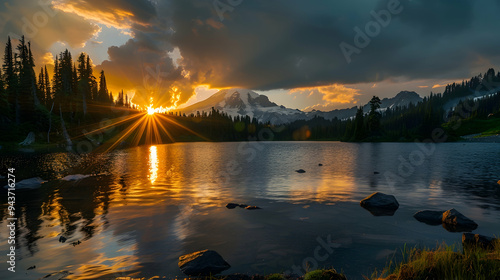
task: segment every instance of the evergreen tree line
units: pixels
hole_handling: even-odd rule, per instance
[[[44,132],[47,136],[46,142],[50,142],[50,135],[56,140],[69,135],[67,130],[77,126],[90,124],[103,118],[103,106],[132,107],[127,96],[120,92],[118,99],[114,100],[112,93],[108,91],[104,71],[100,72],[98,80],[94,75],[92,62],[89,56],[82,52],[74,62],[71,54],[67,49],[57,55],[54,62],[53,75],[48,74],[47,66],[40,67],[38,77],[35,73],[35,61],[32,54],[30,42],[26,42],[23,35],[15,48],[9,36],[6,44],[2,67],[0,71],[0,127],[5,133],[0,134],[0,141],[18,141],[19,137],[31,131],[40,136]],[[92,110],[97,106],[101,106],[100,110]]]
[[[445,127],[450,130],[446,124],[460,120],[500,118],[500,72],[495,74],[494,69],[490,69],[483,75],[481,74],[459,84],[454,83],[447,85],[443,94],[432,93],[417,104],[380,109],[381,102],[379,97],[375,96],[369,102],[370,112],[363,112],[363,106],[359,107],[355,116],[346,120],[340,120],[336,118],[329,120],[317,116],[309,120],[299,120],[283,125],[273,125],[269,123],[259,123],[255,118],[243,117],[233,118],[225,113],[214,109],[210,112],[201,112],[188,116],[175,113],[170,113],[186,126],[206,136],[212,141],[244,141],[250,139],[266,140],[270,138],[259,139],[258,131],[268,127],[272,132],[272,140],[330,140],[353,141],[413,141],[417,139],[423,140],[431,137],[433,131],[437,128]],[[464,97],[477,93],[485,94],[486,92],[490,93],[480,98],[472,99],[463,99]],[[447,103],[452,102],[457,99],[462,99],[454,108],[447,108]],[[457,136],[454,131],[447,131],[451,135]],[[448,138],[452,140],[457,138]]]
[[[254,118],[238,116],[234,117],[213,108],[210,112],[200,112],[188,115],[177,112],[170,112],[165,114],[171,121],[158,118],[169,131],[168,141],[197,141],[202,140],[223,141],[270,140],[332,140],[355,141],[411,141],[418,139],[429,138],[433,130],[458,119],[480,118],[484,119],[498,117],[500,109],[500,95],[495,88],[500,88],[500,72],[495,73],[494,69],[490,69],[485,73],[462,82],[447,85],[443,94],[432,93],[421,102],[406,106],[380,109],[381,102],[379,97],[375,96],[369,101],[370,111],[365,113],[362,106],[358,108],[355,116],[349,119],[339,119],[327,120],[322,117],[315,117],[309,120],[298,120],[288,124],[278,125],[260,122]],[[5,132],[0,135],[1,141],[18,141],[20,136],[34,130],[39,135],[46,135],[46,139],[36,142],[66,142],[71,145],[70,138],[81,134],[81,127],[94,126],[105,118],[110,119],[120,115],[104,107],[128,109],[132,107],[130,100],[126,94],[119,92],[115,101],[112,93],[108,91],[104,71],[102,70],[96,80],[91,58],[82,52],[74,62],[71,53],[67,50],[57,55],[54,62],[54,70],[51,76],[45,66],[41,67],[38,76],[34,73],[35,65],[30,44],[22,37],[17,46],[13,47],[10,37],[6,43],[3,63],[0,72],[0,128]],[[446,111],[446,104],[476,92],[488,93],[487,97],[461,101],[455,110]],[[125,122],[119,126],[125,129],[129,123]]]

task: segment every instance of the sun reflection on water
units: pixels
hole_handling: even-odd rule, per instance
[[[150,154],[149,155],[149,181],[152,183],[150,184],[154,184],[157,178],[158,174],[158,164],[157,147],[155,146],[151,146],[149,149]]]

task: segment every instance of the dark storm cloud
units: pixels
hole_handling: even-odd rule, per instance
[[[498,27],[500,7],[498,0],[399,0],[359,0],[355,1],[293,0],[155,0],[58,0],[52,2],[64,15],[71,14],[115,27],[129,30],[133,38],[123,45],[108,49],[109,59],[99,65],[115,88],[135,89],[144,100],[153,92],[159,92],[163,99],[162,103],[168,106],[174,104],[179,91],[179,105],[189,99],[196,85],[207,84],[216,87],[242,87],[259,90],[321,86],[325,85],[376,82],[389,79],[412,79],[465,77],[500,63]],[[388,10],[391,19],[374,30],[375,15],[386,16]],[[374,33],[360,47],[358,30]],[[173,61],[171,53],[178,48],[182,57],[178,64]],[[351,52],[346,57],[340,46],[341,42],[351,46]],[[81,38],[88,38],[90,29]]]
[[[174,32],[172,43],[180,48],[187,69],[197,72],[208,73],[207,82],[217,87],[230,86],[239,86],[257,89],[290,88],[337,83],[373,82],[395,77],[424,78],[467,76],[478,55],[488,56],[488,60],[499,64],[499,54],[491,51],[500,44],[499,36],[493,36],[500,21],[498,6],[492,1],[431,1],[401,1],[402,12],[393,16],[387,27],[382,27],[379,33],[372,38],[368,46],[361,48],[359,54],[353,54],[351,63],[347,63],[339,47],[341,41],[354,45],[355,26],[363,30],[367,24],[374,19],[370,11],[379,12],[387,7],[388,1],[244,1],[233,9],[225,12],[221,27],[215,28],[207,22],[212,19],[220,20],[212,1],[172,1],[170,5]],[[489,17],[486,21],[480,17]]]

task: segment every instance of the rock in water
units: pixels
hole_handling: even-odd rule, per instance
[[[212,250],[204,250],[185,255],[179,257],[179,261],[178,265],[182,272],[189,276],[201,276],[218,274],[219,273],[230,268],[230,265],[216,252]]]
[[[28,190],[40,188],[42,184],[48,182],[38,177],[36,177],[34,178],[26,179],[15,183],[15,186],[16,190]],[[3,188],[7,189],[10,187],[7,185]]]
[[[233,203],[228,203],[226,206],[226,208],[231,209],[233,209],[239,206],[239,204]]]
[[[392,216],[399,207],[399,203],[393,195],[389,195],[378,192],[375,192],[369,196],[364,199],[360,201],[360,205],[364,208],[371,212],[375,216]]]
[[[427,223],[425,224],[432,225],[441,225],[442,223],[443,211],[439,211],[423,210],[425,211],[420,211],[416,213],[415,213],[413,217],[420,222]]]
[[[451,232],[468,232],[476,229],[479,226],[473,221],[454,209],[451,209],[443,213],[442,224],[443,222],[443,227],[447,230]]]
[[[477,234],[469,233],[463,233],[462,236],[462,243],[464,248],[471,247],[473,248],[478,247],[485,249],[494,249],[494,245],[496,241],[496,239],[495,238]]]
[[[294,170],[298,173],[305,173],[306,171],[302,169],[298,169],[300,170]]]
[[[73,175],[68,175],[62,178],[61,180],[68,181],[78,181],[92,176],[90,175],[75,174]]]
[[[248,210],[253,210],[262,209],[260,207],[256,206],[246,206],[248,207],[244,207]]]

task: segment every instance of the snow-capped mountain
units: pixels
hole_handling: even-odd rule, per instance
[[[230,89],[221,90],[205,100],[181,109],[182,113],[191,114],[197,114],[197,112],[210,112],[212,108],[222,111],[234,117],[246,115],[261,122],[270,122],[273,124],[282,124],[292,122],[296,120],[309,120],[316,116],[320,116],[329,120],[336,118],[341,119],[346,119],[355,116],[357,108],[339,109],[325,112],[314,110],[307,113],[297,109],[292,109],[277,105],[269,100],[268,97],[247,89],[239,89],[235,88]],[[402,91],[392,98],[385,98],[381,100],[381,110],[398,106],[405,106],[411,103],[416,104],[423,99],[415,92]],[[365,113],[369,111],[369,105],[364,106]]]
[[[223,111],[233,117],[240,116],[248,116],[252,118],[256,118],[261,122],[265,122],[269,121],[274,124],[281,124],[304,118],[305,114],[301,111],[287,108],[283,106],[278,106],[277,104],[270,101],[267,96],[259,94],[251,90],[234,88],[232,89],[225,89],[218,92],[203,101],[196,103],[181,110],[184,113],[188,114],[200,112],[210,112],[212,108]]]

